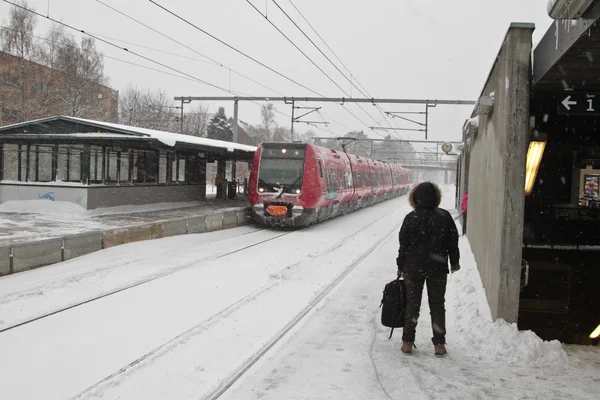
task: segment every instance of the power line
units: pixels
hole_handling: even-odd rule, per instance
[[[245,0],[254,10],[268,21],[283,37],[287,39],[289,43],[290,43],[302,54],[324,75],[338,88],[344,92],[345,94],[349,96],[339,84],[332,78],[321,68],[304,52],[287,36],[264,14],[255,6],[248,0]]]
[[[278,75],[283,77],[289,81],[294,83],[306,89],[319,96],[324,98],[325,96],[303,85],[270,67],[245,53],[220,39],[187,20],[176,13],[170,10],[153,0],[149,0],[150,2],[166,12],[212,38],[222,44],[260,65],[277,74]],[[362,124],[368,128],[368,125],[361,120],[348,110],[347,110],[350,114]],[[381,136],[378,132],[374,131],[377,134]]]
[[[214,63],[214,64],[227,69],[232,72],[260,86],[272,91],[276,92],[275,90],[233,69],[206,55],[183,43],[167,35],[145,23],[132,17],[129,15],[105,3],[100,0],[95,0],[99,3],[123,16],[141,25],[167,39],[182,46],[191,51],[209,60]]]
[[[294,80],[254,58],[222,40],[211,34],[172,11],[161,5],[153,0],[149,0],[151,3],[180,20],[191,26],[238,53],[258,64],[266,68],[272,72],[297,85],[321,97],[325,97],[323,95]]]
[[[324,53],[304,31],[287,13],[277,2],[276,0],[271,0],[279,9],[294,25],[310,42],[329,62],[343,77],[351,83],[351,85],[358,89],[361,94],[365,97],[370,97],[363,92],[357,86],[353,84],[351,79],[350,79],[340,70],[336,64],[332,62],[330,58]],[[250,4],[249,0],[245,0]]]
[[[46,16],[35,11],[24,7],[8,0],[1,0],[16,7],[49,20],[60,25],[84,34],[104,43],[127,52],[141,58],[190,78],[207,85],[229,93],[235,93],[231,91],[198,78],[177,69],[169,66],[123,47],[121,47],[107,40],[95,36],[83,30],[79,29],[50,17]]]
[[[324,53],[296,23],[279,5],[275,0],[272,0],[275,4],[284,14],[302,33],[325,57],[351,84],[353,86],[358,89],[361,94],[366,97],[372,97],[360,82],[357,79],[356,81],[362,90],[357,87],[352,81],[353,74],[345,64],[341,60],[333,50],[304,16],[291,0],[288,0],[294,8],[320,39],[347,71],[350,75],[351,78],[346,77],[346,76]],[[387,122],[388,119],[379,106],[380,105],[375,104],[380,114]],[[399,126],[395,122],[394,120],[394,125]],[[401,137],[400,134],[396,136]]]
[[[147,24],[99,0],[95,0],[110,9],[127,18],[178,44],[211,61],[215,65],[225,68],[234,73],[256,84],[274,92],[275,93],[284,96],[282,93],[259,82],[237,71],[230,68],[216,60],[199,52],[192,48],[161,32]],[[137,44],[119,39],[112,38],[107,36],[95,34],[97,36],[144,48],[168,54],[190,59],[195,61],[206,62],[201,60],[196,59],[158,49],[142,45]],[[277,111],[278,113],[291,118],[290,115]],[[120,61],[135,65],[137,64],[121,60]],[[253,101],[253,103],[260,106],[260,103]],[[153,69],[148,67],[140,66],[146,68]],[[175,76],[177,75],[166,73]]]
[[[257,8],[248,0],[245,0],[249,5],[263,17],[283,36],[302,54],[321,72],[341,90],[347,96],[352,97],[340,86],[304,52],[288,37],[270,20],[268,18],[266,14],[264,14]],[[369,126],[355,115],[344,107],[348,112],[354,118],[362,124],[369,129]],[[359,108],[372,119],[377,123],[380,123],[374,119],[363,107],[359,105]],[[379,135],[379,133],[373,130],[372,131]]]
[[[192,79],[188,77],[179,75],[154,68],[115,57],[109,56],[105,54],[102,54],[102,57],[131,65],[153,71],[163,74],[198,83],[196,79]],[[72,43],[64,42],[57,42],[58,44],[66,47],[70,47],[79,49],[85,52],[92,52],[93,50],[84,49],[80,49],[78,45]],[[53,40],[39,36],[33,34],[27,33],[28,36],[44,41],[49,42],[53,42]],[[8,30],[15,31],[14,29],[4,26],[0,25],[0,29],[4,29]]]

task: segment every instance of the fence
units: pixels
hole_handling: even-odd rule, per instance
[[[214,214],[186,218],[96,232],[89,232],[33,242],[0,246],[0,276],[29,270],[64,261],[103,249],[128,243],[187,234],[202,233],[231,228],[248,224],[250,220],[247,209],[242,209]]]

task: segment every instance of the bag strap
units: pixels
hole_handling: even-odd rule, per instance
[[[389,341],[392,337],[392,335],[395,328],[391,328],[390,335],[388,339]]]

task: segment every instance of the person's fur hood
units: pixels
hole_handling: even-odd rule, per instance
[[[429,208],[435,208],[439,206],[441,202],[441,192],[438,186],[431,182],[424,182],[413,187],[409,194],[409,202],[413,209],[422,208],[426,209]]]

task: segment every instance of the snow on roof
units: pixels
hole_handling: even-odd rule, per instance
[[[237,150],[251,152],[255,152],[257,147],[230,142],[193,136],[155,130],[124,125],[97,121],[71,117],[60,117],[78,122],[81,122],[120,130],[132,132],[153,138],[168,146],[174,146],[176,142],[195,144],[212,147],[226,148],[229,151]]]
[[[174,146],[176,142],[192,144],[209,147],[222,148],[230,152],[235,150],[249,152],[255,152],[257,148],[253,146],[218,140],[186,135],[143,128],[125,125],[65,116],[55,117],[40,119],[12,125],[1,127],[0,131],[33,124],[61,119],[63,120],[95,126],[100,129],[104,128],[121,131],[122,134],[130,136],[133,135],[155,139],[168,146]],[[96,138],[98,133],[94,133]]]

